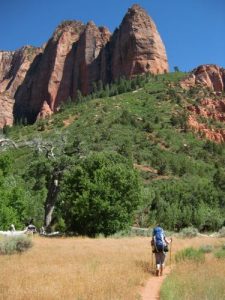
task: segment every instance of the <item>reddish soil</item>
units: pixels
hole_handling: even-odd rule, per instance
[[[160,289],[162,284],[164,280],[168,275],[170,273],[171,269],[170,267],[166,267],[165,271],[163,276],[155,277],[157,276],[152,275],[147,282],[147,283],[143,289],[141,290],[141,294],[142,300],[159,300],[160,298]]]
[[[77,120],[78,116],[71,116],[67,119],[66,119],[63,121],[64,127],[67,127],[75,121],[76,118]]]
[[[134,164],[134,167],[139,170],[152,173],[157,174],[158,172],[157,170],[149,166],[142,165],[136,164]]]

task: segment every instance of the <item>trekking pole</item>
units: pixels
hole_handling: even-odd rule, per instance
[[[153,251],[152,253],[152,263],[151,266],[153,270]]]
[[[170,253],[170,266],[171,268],[171,264],[172,254],[172,238],[171,240]]]

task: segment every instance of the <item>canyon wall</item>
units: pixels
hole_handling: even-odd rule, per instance
[[[97,27],[92,21],[85,24],[78,21],[66,21],[57,27],[51,38],[43,48],[38,48],[27,46],[17,51],[12,52],[0,51],[0,127],[11,125],[16,121],[21,121],[31,123],[35,122],[37,118],[43,118],[50,115],[56,111],[60,104],[70,98],[76,101],[77,91],[80,90],[84,96],[92,92],[94,82],[100,81],[104,84],[109,83],[122,76],[129,78],[135,75],[147,73],[160,74],[168,71],[168,63],[164,45],[153,21],[139,5],[133,5],[128,11],[118,29],[112,35],[106,27]]]

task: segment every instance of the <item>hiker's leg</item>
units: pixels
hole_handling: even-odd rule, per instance
[[[156,263],[156,276],[159,276],[160,272],[160,263],[161,261],[160,256],[160,252],[156,253],[158,252],[155,253]]]
[[[160,255],[160,275],[162,276],[163,275],[163,271],[165,266],[165,262],[166,254],[163,252],[161,252]]]

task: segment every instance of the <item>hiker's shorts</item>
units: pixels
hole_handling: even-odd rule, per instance
[[[164,252],[156,252],[155,255],[156,261],[156,265],[163,265],[165,261],[166,255]]]

